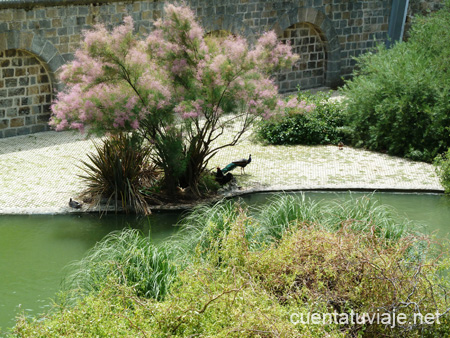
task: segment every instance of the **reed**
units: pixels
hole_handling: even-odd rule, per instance
[[[144,237],[138,230],[129,229],[119,232],[113,232],[100,242],[81,260],[73,264],[70,268],[74,272],[66,277],[64,284],[64,289],[87,293],[100,290],[108,279],[113,279],[122,284],[133,287],[136,291],[137,295],[158,300],[162,300],[168,291],[177,274],[177,267],[174,261],[172,253],[169,248],[155,246],[148,237]]]

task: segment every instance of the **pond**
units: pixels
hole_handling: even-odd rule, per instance
[[[155,242],[160,241],[174,233],[179,213],[156,213],[147,218],[139,218],[121,215],[108,215],[99,219],[98,215],[32,216],[0,216],[0,326],[3,330],[14,325],[14,316],[23,312],[27,315],[35,315],[43,312],[51,306],[51,300],[59,288],[61,280],[67,269],[63,269],[71,262],[82,258],[84,254],[106,235],[112,231],[131,227],[140,229],[145,233],[149,233]],[[372,197],[397,209],[400,216],[404,216],[418,223],[427,225],[427,232],[439,231],[440,237],[450,233],[450,199],[444,195],[376,193]],[[304,195],[315,200],[345,200],[350,197],[350,193],[320,192],[308,192]],[[257,204],[266,203],[273,194],[250,194],[242,198],[249,204]],[[357,198],[364,193],[351,193]]]
[[[167,213],[159,214],[155,213],[149,219],[122,215],[106,215],[101,218],[97,215],[23,216],[0,216],[0,328],[4,330],[14,325],[14,319],[17,313],[34,314],[44,312],[51,304],[51,300],[59,289],[61,280],[65,272],[64,268],[71,262],[82,258],[86,252],[111,231],[124,229],[130,226],[151,234],[152,239],[157,242],[173,233],[175,228],[171,225],[176,223],[179,213]]]

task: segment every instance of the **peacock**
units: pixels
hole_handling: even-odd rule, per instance
[[[244,169],[250,162],[251,164],[251,154],[250,154],[248,159],[243,158],[238,160],[233,161],[222,169],[222,173],[225,174],[230,171],[231,171],[237,167],[241,167],[241,174],[243,171],[245,175],[245,169]]]
[[[227,173],[225,176],[220,168],[221,167],[217,167],[217,171],[215,176],[215,180],[222,186],[228,183],[233,179],[233,175],[231,173]]]

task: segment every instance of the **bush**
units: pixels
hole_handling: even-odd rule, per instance
[[[437,175],[439,176],[440,182],[444,188],[446,194],[450,194],[450,149],[448,149],[446,153],[438,155],[435,159],[434,164],[436,168]]]
[[[450,135],[449,131],[450,115],[448,96],[450,92],[450,79],[446,61],[450,51],[450,47],[444,43],[445,37],[450,38],[450,6],[446,5],[444,9],[426,18],[421,18],[413,25],[410,40],[404,43],[398,43],[388,50],[380,45],[375,52],[366,54],[357,58],[359,70],[355,74],[354,78],[346,82],[343,91],[345,95],[349,119],[348,123],[352,130],[352,143],[357,146],[361,146],[399,156],[404,156],[415,160],[432,161],[435,156],[450,146]]]
[[[299,91],[297,100],[301,103],[299,106],[286,109],[286,116],[261,122],[257,132],[258,137],[269,144],[283,145],[290,145],[301,144],[306,145],[329,144],[337,144],[342,141],[345,142],[347,138],[346,133],[345,122],[342,105],[337,100],[330,100],[330,93],[320,92],[314,94]],[[301,109],[302,105],[311,108],[305,109]]]
[[[82,165],[81,169],[86,173],[79,176],[86,182],[87,187],[84,193],[91,196],[99,202],[103,197],[107,199],[107,206],[113,204],[116,211],[122,208],[127,212],[131,209],[139,213],[148,214],[148,206],[144,196],[141,192],[141,188],[146,185],[152,185],[157,176],[156,170],[148,162],[150,149],[143,144],[142,140],[135,134],[120,133],[109,137],[103,140],[101,144],[95,144],[96,153],[87,154],[90,161],[81,161]]]
[[[248,272],[264,289],[275,297],[281,304],[313,313],[365,314],[388,313],[404,313],[408,322],[413,323],[415,313],[435,313],[449,306],[440,290],[440,282],[437,274],[438,268],[435,264],[428,265],[427,261],[405,259],[406,255],[415,245],[416,238],[403,238],[387,246],[384,240],[375,236],[369,232],[364,233],[346,228],[333,232],[318,229],[314,226],[306,226],[285,236],[279,244],[261,254],[254,255],[249,259]],[[394,328],[381,325],[360,322],[361,326],[343,323],[331,331],[335,337],[340,331],[349,337],[418,337],[426,330],[450,329],[437,325],[432,328],[427,325],[398,325]],[[348,219],[349,223],[358,221]]]

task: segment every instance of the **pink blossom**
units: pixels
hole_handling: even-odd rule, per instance
[[[241,37],[228,37],[223,43],[224,51],[229,58],[232,62],[242,62],[242,61],[246,54],[248,50],[246,41]]]
[[[189,39],[194,40],[196,39],[199,40],[203,38],[204,33],[203,29],[199,26],[198,25],[194,25],[189,31],[188,33]]]
[[[215,57],[210,65],[210,69],[214,72],[216,73],[220,73],[221,72],[221,68],[226,61],[227,59],[225,55],[221,54],[220,54]]]
[[[133,96],[129,98],[127,104],[126,103],[125,108],[129,111],[130,111],[135,107],[138,100],[138,98],[137,96]]]
[[[286,108],[294,108],[298,105],[298,101],[296,97],[294,97],[290,99],[286,104]]]
[[[306,112],[311,112],[314,108],[315,110],[315,106],[314,104],[310,104],[306,106],[305,109]]]
[[[82,134],[84,131],[84,125],[81,123],[77,122],[73,122],[70,124],[70,128],[73,129],[78,129]]]
[[[274,31],[269,31],[264,33],[263,33],[259,39],[258,38],[258,43],[265,47],[271,47],[276,45],[277,41],[277,37]]]
[[[174,61],[171,69],[172,73],[173,73],[177,75],[181,74],[186,69],[188,64],[187,63],[186,59],[177,59],[175,60]]]
[[[102,45],[106,45],[108,42],[108,37],[109,35],[104,25],[102,24],[96,24],[93,30],[84,31],[83,34],[83,40],[87,48],[90,48],[94,46]]]
[[[138,65],[140,66],[144,66],[149,62],[147,53],[141,50],[136,48],[133,48],[129,51],[128,56],[128,61],[132,64]]]
[[[134,120],[133,122],[132,120],[131,127],[136,130],[137,129],[139,128],[139,124],[138,120]]]
[[[182,117],[183,119],[194,118],[198,117],[198,113],[193,111],[188,111],[190,112],[186,112],[182,114]]]
[[[59,124],[56,125],[56,131],[61,131],[67,128],[68,124],[68,121],[65,119],[64,119],[60,121]]]

